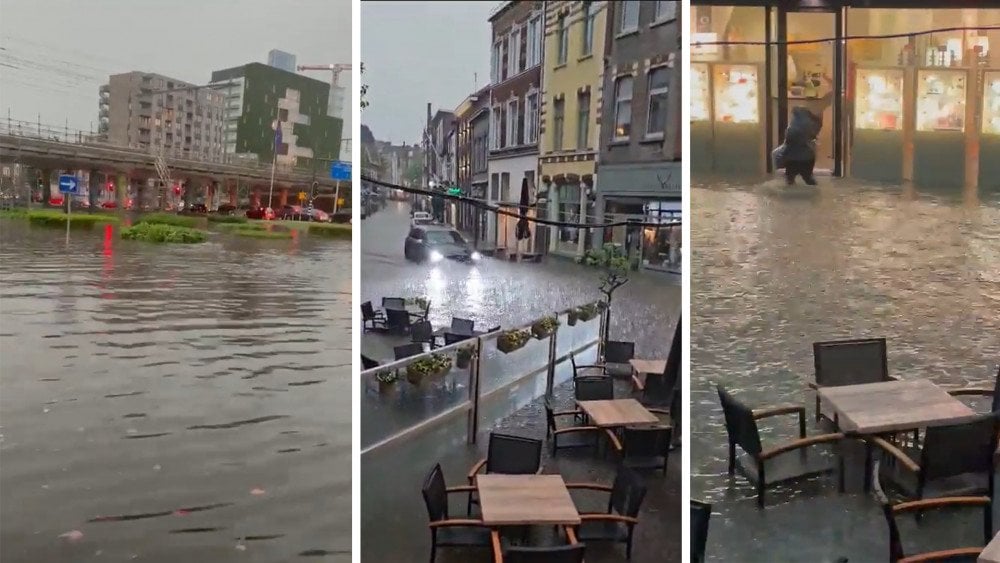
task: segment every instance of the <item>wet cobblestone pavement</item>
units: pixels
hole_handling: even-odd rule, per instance
[[[556,260],[541,264],[511,264],[488,260],[473,269],[457,263],[433,267],[404,262],[401,250],[409,220],[404,206],[391,205],[362,223],[362,301],[371,300],[377,305],[383,296],[427,297],[432,301],[431,320],[436,326],[448,323],[452,314],[474,318],[478,326],[511,326],[599,297],[595,271],[570,263]],[[427,562],[431,545],[426,513],[419,488],[434,463],[441,462],[449,486],[464,484],[468,469],[484,455],[490,429],[541,438],[545,437],[545,418],[541,399],[511,413],[481,422],[477,446],[466,445],[464,417],[460,416],[362,455],[362,557],[375,561]],[[636,341],[637,353],[647,357],[666,357],[680,305],[679,279],[656,275],[637,275],[616,294],[611,338]],[[657,474],[646,477],[649,489],[637,529],[633,562],[649,563],[680,560],[680,449],[672,454],[667,478]],[[547,447],[542,459],[545,473],[561,473],[567,480],[611,483],[615,467],[611,458],[599,458],[584,452],[561,452],[555,460]],[[598,544],[588,548],[587,562],[624,561],[624,547]],[[468,551],[443,549],[438,552],[438,562],[490,561],[488,550]],[[391,344],[382,337],[369,334],[362,337],[362,350],[379,359],[391,354]],[[572,389],[564,385],[556,388],[556,404],[567,408],[571,403]],[[451,510],[464,515],[464,498],[455,498]],[[618,396],[630,394],[630,388],[621,381]],[[565,362],[557,369],[568,370]]]
[[[714,503],[707,548],[709,561],[780,562],[831,562],[846,556],[851,563],[886,561],[888,530],[877,502],[854,487],[839,495],[832,477],[769,490],[766,510],[757,510],[753,488],[741,477],[730,479],[726,473],[726,436],[715,384],[722,383],[752,407],[789,403],[804,404],[811,413],[813,397],[805,383],[813,379],[812,342],[840,338],[887,337],[890,374],[905,379],[928,378],[943,385],[990,384],[1000,358],[1000,207],[996,201],[972,202],[956,197],[918,195],[904,190],[826,179],[817,190],[799,187],[789,190],[772,182],[759,185],[734,185],[721,182],[696,184],[692,192],[691,458],[692,497]],[[926,515],[919,528],[907,518],[901,531],[912,547],[931,548],[982,544],[978,516]],[[764,445],[794,436],[794,421],[778,419],[762,428]]]

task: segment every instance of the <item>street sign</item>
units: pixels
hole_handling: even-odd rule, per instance
[[[336,180],[351,181],[351,163],[343,161],[333,161],[331,164],[331,178]]]
[[[301,201],[305,201],[307,197],[307,196],[306,192],[302,191],[301,191],[299,192],[298,193],[298,200]]]
[[[66,194],[78,194],[79,182],[75,176],[69,175],[59,175],[59,192]]]

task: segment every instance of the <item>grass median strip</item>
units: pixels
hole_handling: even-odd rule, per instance
[[[153,224],[168,225],[193,229],[197,227],[199,223],[199,219],[195,217],[191,217],[168,213],[150,213],[140,216],[135,222],[136,225],[143,224]]]
[[[11,209],[0,211],[0,217],[15,219],[27,219],[30,224],[40,226],[65,227],[68,218],[71,228],[89,228],[97,224],[116,224],[120,221],[117,216],[99,213],[95,214],[84,212],[72,213],[68,215],[64,212],[56,210],[40,210]]]
[[[350,240],[352,236],[351,225],[328,223],[311,223],[308,228],[308,232],[311,236],[316,235],[328,238]]]
[[[187,244],[200,243],[206,241],[206,232],[181,226],[153,223],[139,223],[131,227],[121,229],[121,238],[128,240],[138,240],[157,243],[176,243]]]

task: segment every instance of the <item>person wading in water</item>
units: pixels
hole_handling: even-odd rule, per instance
[[[809,185],[816,185],[817,183],[813,174],[816,158],[816,139],[822,127],[822,118],[804,107],[795,107],[792,111],[792,116],[786,131],[782,157],[785,167],[785,177],[787,185],[793,185],[797,176],[802,176],[804,182]]]

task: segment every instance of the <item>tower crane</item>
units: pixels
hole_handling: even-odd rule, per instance
[[[318,65],[297,65],[297,71],[330,71],[332,74],[331,80],[330,101],[330,114],[339,118],[343,116],[343,89],[339,84],[339,76],[342,71],[350,71],[353,66],[349,63],[336,63],[338,64]]]

